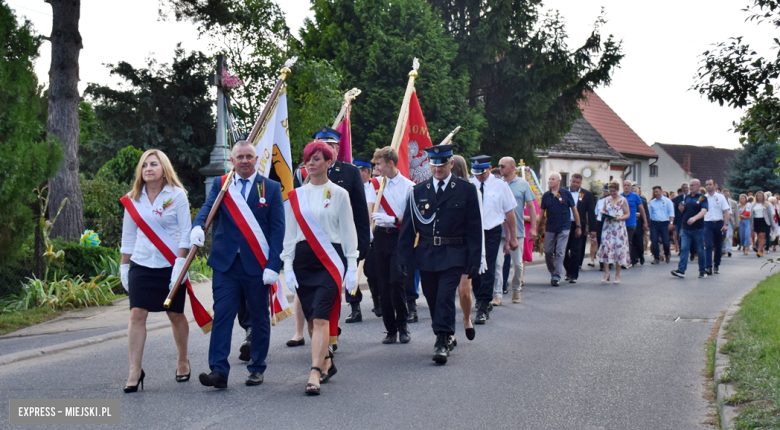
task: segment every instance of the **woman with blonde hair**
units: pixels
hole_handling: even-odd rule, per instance
[[[771,231],[774,224],[772,206],[766,201],[764,192],[757,192],[755,195],[755,202],[752,206],[750,211],[751,231],[757,235],[756,251],[759,258],[764,256],[766,237]]]
[[[146,322],[148,313],[166,311],[171,323],[178,354],[175,375],[176,382],[188,382],[191,372],[187,351],[189,328],[188,321],[184,314],[185,294],[180,292],[167,310],[163,305],[169,291],[182,269],[189,249],[189,233],[191,229],[190,209],[186,193],[167,156],[161,150],[151,149],[143,153],[137,165],[133,189],[121,200],[125,207],[121,246],[121,284],[129,292],[130,320],[128,326],[128,343],[129,371],[124,393],[136,392],[139,386],[143,389],[144,372],[141,366],[146,336]],[[157,246],[166,246],[168,242],[174,247],[177,257],[173,265]]]
[[[604,222],[602,234],[602,241],[597,254],[599,260],[604,266],[605,275],[601,281],[607,283],[610,279],[609,265],[614,263],[616,271],[613,284],[619,284],[621,266],[628,266],[630,262],[630,254],[627,230],[624,221],[630,217],[629,206],[625,198],[618,194],[621,186],[617,180],[611,180],[608,187],[609,194],[604,203],[601,213],[601,217]]]

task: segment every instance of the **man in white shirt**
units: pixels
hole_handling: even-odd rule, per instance
[[[485,324],[493,305],[501,305],[502,301],[500,294],[494,298],[494,289],[496,273],[496,261],[501,240],[502,229],[506,229],[506,235],[509,239],[509,248],[504,251],[516,250],[519,246],[516,233],[516,220],[514,210],[517,204],[511,190],[506,182],[491,175],[491,161],[490,156],[483,155],[471,158],[473,177],[469,180],[479,189],[482,202],[482,222],[484,233],[484,251],[488,270],[473,279],[472,286],[476,300],[477,314],[474,324]]]
[[[375,150],[373,161],[378,172],[384,176],[379,181],[384,183],[383,193],[371,216],[374,223],[374,260],[379,288],[383,320],[387,333],[381,343],[388,344],[394,343],[400,338],[400,343],[408,343],[411,339],[407,323],[408,313],[404,276],[398,269],[396,253],[401,223],[410,191],[414,185],[412,181],[400,174],[396,166],[398,159],[398,152],[389,146]]]
[[[376,200],[376,192],[371,182],[372,165],[371,161],[368,157],[360,156],[355,156],[352,164],[358,168],[363,183],[369,216],[373,211],[373,207]],[[382,317],[380,301],[380,295],[376,279],[375,267],[372,254],[372,247],[370,247],[366,257],[363,269],[364,274],[372,296],[373,305],[372,312],[378,317]],[[358,306],[362,299],[362,294],[358,288],[355,297],[360,296],[360,300],[358,300]],[[344,322],[359,322],[357,321],[350,321],[348,317]]]
[[[707,190],[706,197],[708,202],[709,208],[704,217],[704,242],[706,258],[705,270],[707,275],[718,274],[722,255],[722,243],[724,234],[728,229],[728,225],[723,221],[727,221],[729,217],[730,207],[729,203],[725,196],[716,192],[716,185],[712,179],[708,179],[705,184]]]

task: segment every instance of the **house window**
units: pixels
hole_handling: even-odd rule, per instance
[[[649,166],[650,177],[658,177],[658,166],[652,165]]]
[[[641,176],[642,178],[641,171],[641,162],[635,162],[633,168],[633,176],[632,181],[637,184],[641,186]]]
[[[560,186],[563,187],[569,187],[568,182],[569,175],[570,174],[561,172],[561,181]]]

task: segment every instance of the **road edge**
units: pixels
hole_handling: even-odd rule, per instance
[[[28,350],[0,356],[0,366],[6,365],[29,359],[50,355],[69,350],[85,346],[101,343],[110,340],[127,336],[127,329],[123,329],[105,334],[77,340],[35,349]],[[156,330],[171,326],[169,321],[164,321],[147,325],[147,332]],[[194,321],[194,319],[189,319],[188,323]]]
[[[728,372],[730,364],[730,360],[728,356],[720,352],[720,348],[727,342],[726,335],[726,328],[735,314],[741,308],[741,304],[745,296],[754,290],[754,286],[733,302],[727,309],[719,328],[716,340],[715,351],[715,358],[713,380],[717,384],[716,389],[716,404],[718,408],[720,417],[720,428],[723,430],[731,430],[733,427],[733,422],[737,415],[737,407],[727,404],[727,401],[735,394],[735,390],[731,384],[720,382]]]

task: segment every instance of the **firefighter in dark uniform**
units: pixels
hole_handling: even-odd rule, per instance
[[[426,149],[433,175],[430,179],[414,186],[404,213],[398,246],[398,264],[402,273],[408,273],[408,266],[414,261],[420,274],[422,291],[429,305],[433,330],[436,335],[433,359],[436,363],[445,364],[451,351],[457,343],[454,338],[456,317],[455,298],[462,274],[466,274],[471,278],[477,276],[480,267],[482,246],[482,225],[477,188],[466,179],[459,178],[451,174],[453,145],[440,145]]]
[[[360,172],[363,183],[366,196],[367,208],[371,213],[375,204],[377,191],[371,181],[373,168],[370,157],[357,156],[353,158],[353,164],[357,167]],[[382,317],[380,295],[377,284],[377,280],[374,261],[373,260],[373,244],[369,247],[369,251],[365,259],[363,271],[372,296],[373,304],[372,312],[378,317]]]
[[[328,179],[348,192],[352,209],[358,240],[359,261],[366,258],[370,244],[370,225],[363,182],[358,168],[351,164],[335,160],[328,172]],[[345,319],[346,323],[362,322],[362,315],[360,305],[363,297],[359,287],[354,297],[345,291],[345,299],[351,306],[351,314]],[[313,135],[314,139],[328,143],[334,150],[334,154],[338,154],[338,150],[341,133],[329,127],[323,127]],[[306,171],[302,168],[297,170],[294,175],[294,187],[298,188],[304,183]]]

